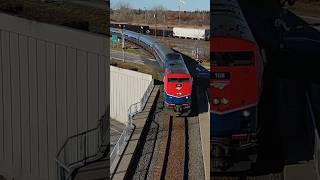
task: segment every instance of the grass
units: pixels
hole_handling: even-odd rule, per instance
[[[126,43],[126,48],[125,46],[124,50],[126,53],[130,53],[134,54],[147,58],[153,58],[153,54],[152,56],[149,52],[147,52],[144,50],[131,43]],[[118,51],[122,51],[121,43],[115,43],[111,41],[110,42],[110,49],[113,50]]]
[[[152,58],[152,56],[148,53],[141,49],[137,48],[128,47],[124,49],[125,52],[134,54],[139,55],[146,56],[144,57]],[[122,51],[121,45],[117,45],[117,46],[112,45],[111,44],[110,49],[117,51]]]
[[[107,34],[107,28],[109,16],[109,12],[105,9],[100,9],[79,5],[74,4],[66,2],[56,3],[46,3],[39,0],[0,0],[0,11],[9,14],[33,20],[40,22],[65,26],[101,34]]]
[[[124,50],[125,52],[139,55],[141,54],[141,50],[133,48],[124,48]],[[118,47],[114,46],[110,48],[113,50],[118,51],[122,51],[122,49],[119,45]]]
[[[155,68],[147,65],[139,64],[128,62],[122,62],[112,59],[110,65],[125,69],[131,70],[143,73],[152,75],[153,79],[159,80],[161,81],[162,79],[160,69]]]

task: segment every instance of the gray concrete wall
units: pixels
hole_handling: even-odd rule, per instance
[[[152,80],[152,76],[147,74],[141,73],[134,71],[118,68],[119,67],[110,66],[110,80],[111,78],[110,87],[110,104],[111,102],[110,117],[123,123],[127,123],[127,111],[130,105],[134,103],[139,102],[149,85]]]
[[[68,136],[73,135],[96,126],[99,118],[109,109],[109,59],[107,59],[109,53],[107,44],[109,41],[106,37],[68,28],[45,24],[11,16],[0,13],[0,174],[17,179],[33,179],[56,180],[56,165],[54,159],[57,152]]]

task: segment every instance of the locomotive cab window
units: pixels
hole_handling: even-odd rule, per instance
[[[211,53],[211,64],[215,66],[243,66],[254,65],[254,53],[251,51],[239,51],[237,52],[215,52]]]
[[[189,80],[189,78],[168,78],[168,82],[188,82]]]

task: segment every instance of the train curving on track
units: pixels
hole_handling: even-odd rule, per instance
[[[182,116],[186,116],[190,114],[191,110],[191,98],[193,79],[188,70],[181,54],[175,52],[171,49],[165,46],[156,40],[146,35],[141,34],[134,32],[126,30],[122,30],[113,28],[110,29],[111,34],[123,35],[126,41],[129,41],[140,46],[154,55],[157,59],[160,65],[164,70],[163,80],[164,84],[164,102],[165,106],[168,110],[173,112],[177,115]]]
[[[198,28],[178,27],[163,27],[159,29],[155,29],[145,25],[136,25],[125,23],[118,23],[114,22],[110,24],[110,28],[115,28],[124,29],[135,32],[140,33],[165,37],[181,38],[188,39],[201,40],[205,40],[205,41],[209,40],[210,34],[209,35],[210,30],[206,28]]]
[[[262,90],[263,60],[260,49],[253,36],[240,7],[237,0],[216,0],[211,3],[211,16],[214,22],[211,29],[212,33],[211,42],[211,66],[210,71],[211,75],[210,82],[210,116],[211,126],[210,130],[211,142],[211,154],[213,171],[240,171],[236,168],[232,168],[236,162],[244,161],[255,162],[254,158],[238,159],[244,157],[243,154],[255,154],[257,146],[258,121],[257,112],[258,104]],[[248,167],[239,168],[242,169],[250,169],[250,165]]]

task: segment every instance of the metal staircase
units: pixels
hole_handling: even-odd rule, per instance
[[[104,158],[108,155],[109,150],[109,143],[107,134],[108,130],[106,113],[99,119],[99,123],[96,127],[69,137],[68,137],[63,145],[58,152],[55,159],[57,166],[57,176],[58,180],[73,180],[75,176],[78,169],[83,167],[89,164],[100,160]]]

